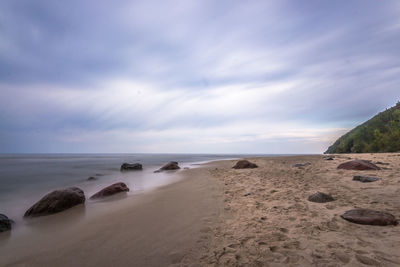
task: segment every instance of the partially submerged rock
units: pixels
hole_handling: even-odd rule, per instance
[[[240,169],[251,168],[255,168],[259,167],[257,165],[253,163],[248,161],[249,160],[240,160],[235,164],[236,165],[232,167],[235,169]]]
[[[309,196],[308,199],[308,201],[319,203],[324,203],[328,202],[335,201],[335,200],[332,196],[321,192],[318,192],[314,194]]]
[[[364,160],[353,160],[340,164],[337,168],[337,169],[354,170],[380,170],[380,168],[374,164],[368,161]]]
[[[93,176],[91,176],[87,178],[87,181],[93,181],[98,180],[98,178]]]
[[[85,196],[83,190],[77,187],[71,187],[61,190],[56,190],[46,195],[30,208],[26,211],[24,217],[32,217],[48,215],[63,211],[77,205],[85,203]]]
[[[144,169],[143,168],[141,164],[139,163],[123,163],[121,166],[120,170],[123,171],[140,170]]]
[[[97,199],[112,196],[112,195],[129,191],[129,189],[125,183],[119,182],[106,187],[90,197],[90,199]]]
[[[356,181],[363,182],[361,183],[374,182],[380,180],[380,178],[372,176],[357,175],[353,177],[353,180]]]
[[[380,226],[395,225],[398,223],[393,215],[389,213],[385,212],[366,209],[356,208],[358,209],[353,209],[345,212],[341,217],[344,219],[353,223],[367,225],[376,225]]]
[[[11,230],[13,222],[13,221],[6,216],[7,215],[1,214],[0,215],[0,232],[8,231]]]
[[[178,162],[172,161],[168,163],[155,172],[167,171],[168,170],[176,170],[180,169],[180,168],[178,164]]]

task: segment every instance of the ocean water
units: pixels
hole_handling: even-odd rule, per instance
[[[125,182],[130,189],[129,194],[138,194],[168,184],[176,179],[176,172],[153,173],[161,166],[171,161],[178,161],[181,168],[185,167],[194,168],[200,163],[216,160],[237,158],[262,155],[218,155],[196,154],[20,154],[16,155],[0,155],[0,212],[17,221],[21,219],[25,211],[45,194],[53,190],[73,186],[77,186],[83,189],[87,198],[104,187],[116,182]],[[120,172],[120,167],[123,162],[134,163],[138,162],[143,165],[144,171]],[[91,176],[97,177],[99,179],[91,182],[86,179]]]

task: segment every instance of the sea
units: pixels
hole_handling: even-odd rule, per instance
[[[177,161],[181,168],[195,168],[202,164],[210,161],[248,157],[267,156],[265,155],[213,154],[14,154],[2,154],[0,158],[0,212],[17,221],[21,221],[25,211],[46,194],[54,190],[74,186],[83,189],[87,198],[103,188],[116,182],[125,182],[130,189],[129,194],[139,194],[173,182],[177,179],[176,172],[153,173],[169,161]],[[139,163],[143,165],[143,171],[134,171],[120,172],[120,165],[125,162],[130,163]],[[98,180],[88,181],[88,177],[94,177]]]

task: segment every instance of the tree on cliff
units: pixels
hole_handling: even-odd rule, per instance
[[[396,152],[400,151],[400,101],[395,106],[378,114],[366,122],[358,126],[338,139],[325,153],[362,153],[385,152]]]

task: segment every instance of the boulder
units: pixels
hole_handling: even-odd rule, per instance
[[[304,167],[312,164],[308,162],[305,163],[299,163],[292,166],[294,167],[298,167],[299,168]]]
[[[335,200],[332,196],[321,192],[318,192],[314,194],[309,196],[307,201],[319,203],[324,203],[328,202],[335,201]]]
[[[7,215],[1,214],[0,215],[0,232],[8,231],[11,230],[13,221],[6,216]]]
[[[372,176],[357,175],[353,177],[354,182],[355,181],[359,181],[363,183],[372,182],[374,182],[380,180],[380,178]]]
[[[340,164],[337,168],[337,169],[354,170],[380,170],[380,168],[374,164],[368,161],[362,160],[353,160]]]
[[[92,199],[97,199],[107,197],[118,193],[127,192],[129,191],[129,189],[125,183],[120,182],[111,185],[101,190],[89,198]]]
[[[254,168],[258,168],[258,166],[256,164],[252,163],[247,160],[240,160],[235,164],[236,165],[232,167],[235,169],[239,169]]]
[[[123,171],[140,170],[144,169],[143,168],[141,164],[137,163],[123,163],[121,166],[120,170]]]
[[[378,226],[396,225],[398,223],[393,215],[389,213],[385,212],[366,209],[356,208],[358,209],[353,209],[345,212],[341,217],[344,219],[353,223],[367,225],[380,225]]]
[[[56,190],[46,195],[30,208],[26,211],[24,217],[32,217],[48,215],[63,211],[77,205],[85,203],[85,197],[84,193],[80,188],[76,187],[71,187],[61,190]]]
[[[391,165],[388,163],[386,163],[378,161],[376,162],[375,163],[375,164],[384,165]]]
[[[178,162],[172,161],[168,163],[155,172],[159,172],[167,170],[176,170],[181,168],[178,166]]]

